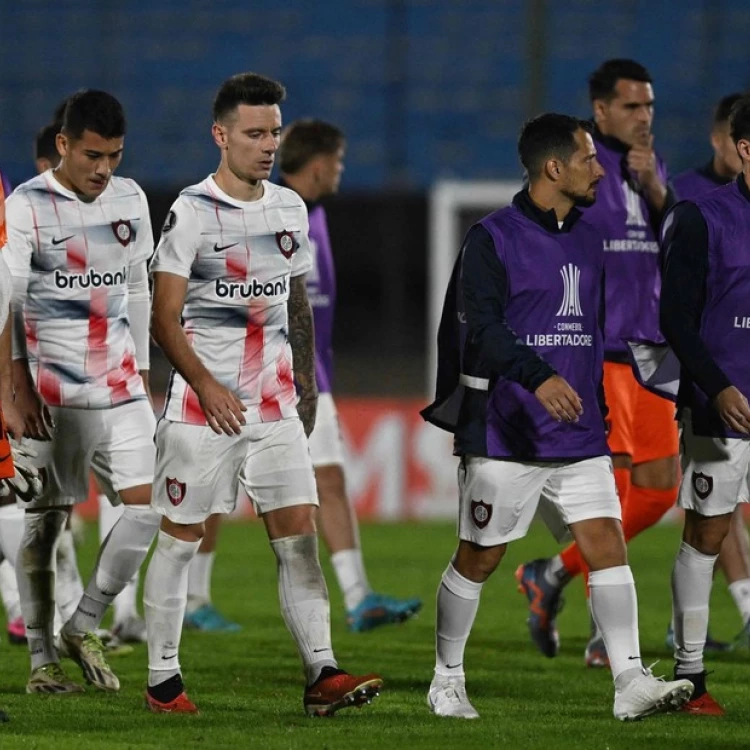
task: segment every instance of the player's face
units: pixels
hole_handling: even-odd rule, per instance
[[[85,129],[80,139],[73,139],[61,133],[57,137],[57,145],[62,158],[56,174],[61,183],[78,194],[84,200],[93,201],[105,190],[122,157],[124,144],[124,137],[108,139]]]
[[[578,206],[592,206],[596,199],[597,186],[605,173],[601,165],[597,160],[596,149],[590,134],[584,130],[579,129],[574,136],[578,147],[567,162],[562,168],[563,179],[561,185],[561,192]]]
[[[648,144],[654,115],[654,94],[651,84],[627,79],[619,79],[616,84],[614,96],[609,101],[597,99],[594,103],[594,115],[597,126],[606,135],[613,136],[629,146]]]
[[[316,157],[316,174],[318,183],[320,187],[321,196],[329,195],[337,193],[340,185],[341,176],[344,170],[344,162],[345,150],[342,146],[335,153],[329,154],[322,154]]]
[[[269,178],[274,164],[275,155],[279,147],[281,132],[281,114],[278,105],[261,105],[255,106],[240,104],[234,113],[228,116],[224,122],[214,124],[213,132],[215,141],[222,150],[223,157],[232,173],[244,182],[255,182]]]
[[[737,176],[742,170],[742,161],[738,153],[737,148],[730,134],[729,123],[722,123],[714,127],[711,136],[711,141],[715,156],[715,165],[720,175],[727,178],[732,178]]]

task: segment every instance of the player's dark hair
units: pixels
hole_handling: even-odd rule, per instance
[[[46,159],[55,164],[60,158],[56,145],[56,137],[61,129],[61,122],[53,122],[46,125],[39,130],[36,136],[35,143],[35,159]]]
[[[113,96],[105,91],[86,89],[77,92],[69,97],[65,106],[62,122],[62,131],[65,136],[76,140],[81,138],[85,130],[95,133],[105,139],[119,138],[125,135],[126,129],[126,122],[124,113],[121,103]]]
[[[518,141],[518,154],[531,182],[541,174],[545,162],[551,158],[556,158],[566,163],[579,147],[574,138],[576,133],[580,128],[591,134],[593,127],[591,122],[567,115],[555,113],[545,113],[524,123]]]
[[[52,122],[61,125],[63,121],[66,107],[68,102],[67,98],[58,103],[58,104],[53,112]]]
[[[742,140],[750,140],[750,95],[744,95],[735,102],[732,108],[729,120],[731,137],[735,144]]]
[[[287,174],[295,174],[307,165],[315,156],[334,154],[345,145],[345,137],[342,131],[332,124],[317,119],[300,119],[290,124],[283,132],[279,151],[280,161],[280,172]]]
[[[223,82],[216,95],[213,105],[213,117],[215,122],[224,118],[238,106],[244,104],[252,106],[277,105],[285,99],[286,93],[285,87],[280,83],[272,79],[255,73],[248,72],[235,75]]]
[[[624,79],[647,83],[652,83],[652,79],[647,69],[637,62],[631,59],[610,59],[601,64],[589,77],[589,95],[592,102],[596,100],[609,100],[614,97],[617,82]]]
[[[737,101],[739,101],[743,96],[741,92],[736,92],[723,97],[716,105],[713,114],[713,124],[718,125],[723,124],[729,121],[732,110]]]

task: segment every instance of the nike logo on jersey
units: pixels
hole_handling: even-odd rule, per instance
[[[214,252],[221,252],[233,247],[237,245],[239,243],[232,243],[227,245],[221,246],[219,246],[216,242],[213,247]]]
[[[58,239],[53,237],[51,241],[54,246],[60,245],[61,244],[74,237],[76,235],[71,235]]]

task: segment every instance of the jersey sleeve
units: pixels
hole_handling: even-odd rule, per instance
[[[147,198],[143,191],[139,186],[135,185],[136,189],[139,194],[141,201],[141,219],[140,224],[132,250],[130,260],[130,266],[137,266],[150,259],[154,252],[154,243],[152,226]]]
[[[195,211],[188,201],[183,198],[178,198],[173,205],[163,225],[161,236],[150,267],[151,273],[158,272],[171,273],[186,278],[190,278],[192,266],[198,251],[200,236],[200,228],[198,219]]]
[[[23,195],[15,192],[6,201],[6,215],[7,241],[2,250],[3,257],[12,276],[19,278],[28,279],[30,274],[31,257],[34,249],[34,241],[35,233],[32,208]]]
[[[299,208],[301,216],[300,219],[300,231],[297,240],[299,246],[292,259],[291,277],[295,277],[308,273],[313,268],[313,261],[311,244],[309,240],[309,221],[307,209],[303,202]]]

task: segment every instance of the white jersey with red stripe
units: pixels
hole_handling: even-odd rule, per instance
[[[212,176],[183,190],[169,212],[150,271],[171,273],[188,279],[182,326],[196,354],[218,382],[233,391],[247,407],[245,416],[247,423],[270,422],[297,416],[291,347],[288,342],[287,304],[291,278],[307,273],[312,268],[312,255],[309,243],[307,211],[303,201],[294,191],[263,181],[263,198],[250,202],[239,201],[222,192]],[[163,417],[171,421],[206,425],[196,394],[177,371],[172,373]]]
[[[20,185],[7,200],[6,211],[8,238],[2,252],[16,286],[23,289],[28,361],[40,395],[48,405],[78,408],[108,408],[147,397],[138,370],[128,314],[128,282],[131,268],[144,264],[153,252],[153,238],[146,196],[132,179],[112,177],[105,191],[94,201],[86,202],[60,184],[50,170]]]

